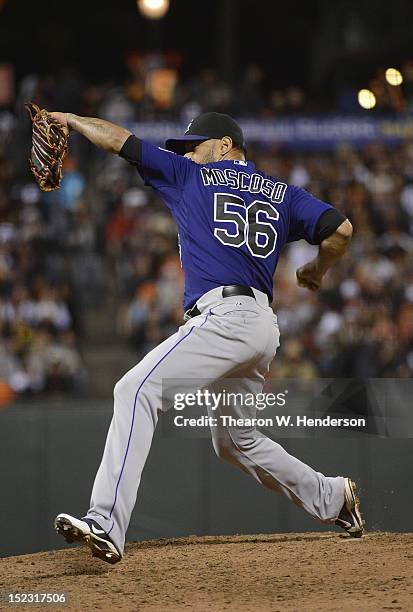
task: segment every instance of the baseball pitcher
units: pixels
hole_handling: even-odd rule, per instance
[[[279,345],[277,318],[272,309],[274,275],[282,248],[286,243],[300,239],[319,246],[317,257],[296,271],[298,285],[317,291],[327,270],[345,253],[352,234],[352,225],[340,212],[303,190],[261,172],[247,159],[243,133],[239,125],[228,115],[212,112],[204,113],[193,120],[184,135],[167,141],[162,149],[138,138],[128,130],[103,120],[56,112],[49,115],[67,130],[76,130],[97,146],[120,156],[135,167],[147,185],[152,187],[170,210],[178,225],[181,259],[186,281],[184,299],[185,323],[170,337],[149,353],[117,382],[114,389],[114,411],[101,463],[94,483],[89,510],[82,519],[60,513],[55,520],[55,529],[69,542],[75,541],[90,547],[94,555],[110,563],[122,560],[126,532],[135,503],[142,474],[160,412],[165,409],[161,395],[169,392],[164,381],[179,379],[218,381],[228,378],[242,380],[240,392],[258,393],[262,391],[265,375]],[[353,537],[361,537],[364,523],[360,513],[355,484],[350,478],[325,476],[289,454],[279,445],[252,427],[224,426],[228,419],[222,419],[221,424],[210,429],[216,454],[252,475],[261,484],[284,495],[322,523],[339,525]],[[227,406],[217,409],[223,414],[231,414],[231,408]]]

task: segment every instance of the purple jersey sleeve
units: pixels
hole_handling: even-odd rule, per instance
[[[290,227],[287,242],[295,241],[300,239],[304,239],[311,244],[315,244],[314,235],[319,218],[326,210],[333,209],[331,205],[324,202],[313,196],[302,188],[291,186],[289,205],[290,207]]]
[[[141,162],[139,168],[140,173],[146,184],[161,192],[167,192],[169,199],[179,200],[182,192],[196,164],[189,159],[153,145],[145,141],[141,141]]]

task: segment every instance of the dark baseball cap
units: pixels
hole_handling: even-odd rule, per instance
[[[207,112],[198,116],[192,120],[183,136],[167,140],[165,144],[166,149],[179,154],[185,154],[185,143],[193,141],[203,141],[211,139],[220,139],[226,136],[232,137],[233,145],[245,149],[244,136],[241,128],[232,117],[226,114],[214,112]]]

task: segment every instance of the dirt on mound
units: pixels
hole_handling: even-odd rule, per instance
[[[201,612],[328,611],[346,611],[413,610],[413,534],[371,533],[358,540],[331,533],[310,533],[248,536],[194,537],[133,543],[127,545],[123,561],[113,567],[91,556],[89,549],[77,548],[0,559],[0,592],[4,593],[0,610],[12,609],[5,599],[7,593],[64,593],[68,596],[65,604],[14,605],[18,610],[55,609],[83,611],[98,610],[109,611],[176,612],[186,610]]]

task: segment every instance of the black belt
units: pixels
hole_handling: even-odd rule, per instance
[[[247,286],[239,285],[231,285],[229,286],[224,286],[222,289],[222,297],[224,298],[236,296],[246,296],[251,297],[255,299],[255,295],[251,287]],[[187,310],[185,313],[185,320],[192,318],[201,314],[196,303],[192,308]]]

